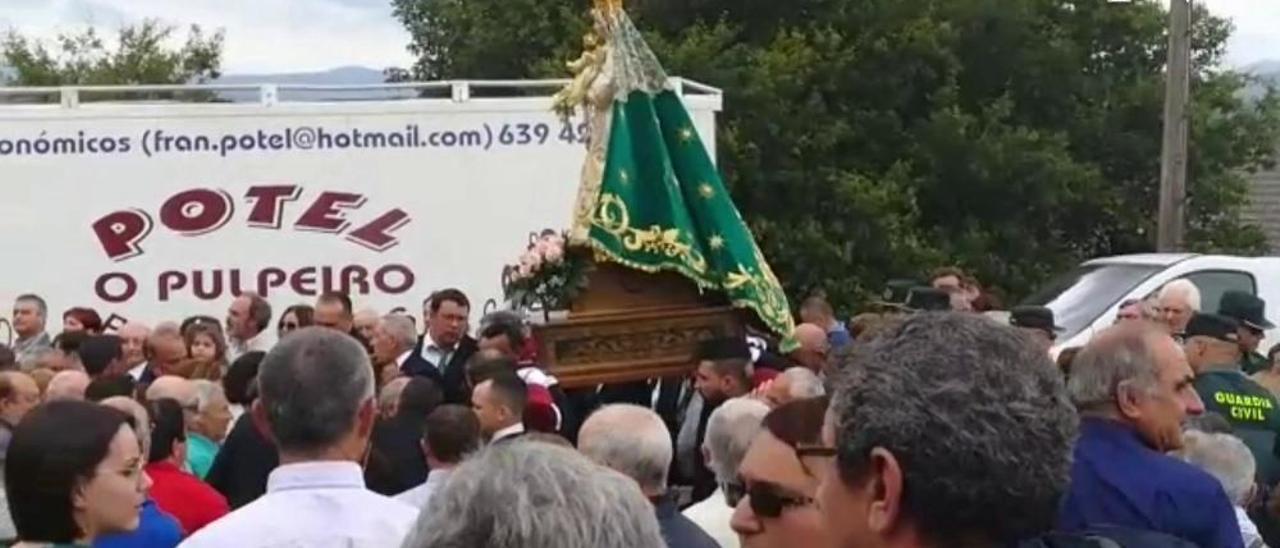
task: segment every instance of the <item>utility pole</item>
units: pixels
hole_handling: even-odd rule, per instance
[[[1171,0],[1169,19],[1169,40],[1166,95],[1164,117],[1159,205],[1157,250],[1161,252],[1172,252],[1182,250],[1184,241],[1188,140],[1188,108],[1190,96],[1191,52],[1190,36],[1191,16],[1191,0]]]

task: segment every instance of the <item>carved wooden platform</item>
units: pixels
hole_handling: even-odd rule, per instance
[[[710,339],[744,334],[740,313],[717,296],[699,294],[693,283],[676,274],[649,274],[610,264],[602,264],[592,274],[588,290],[576,300],[568,318],[534,327],[542,353],[540,359],[566,388],[685,374],[695,366],[693,359],[700,342]]]

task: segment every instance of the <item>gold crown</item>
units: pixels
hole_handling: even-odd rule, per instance
[[[596,9],[609,13],[621,11],[623,10],[623,0],[593,0]]]

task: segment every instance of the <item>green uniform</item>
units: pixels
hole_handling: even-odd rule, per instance
[[[1197,375],[1194,386],[1205,406],[1206,411],[1220,414],[1230,422],[1234,429],[1233,433],[1248,445],[1257,463],[1257,479],[1267,485],[1273,485],[1280,476],[1280,461],[1276,451],[1277,439],[1280,435],[1280,402],[1266,389],[1237,370],[1216,370]]]
[[[1265,356],[1256,352],[1251,352],[1243,356],[1240,363],[1243,370],[1247,375],[1251,375],[1268,368],[1270,365]]]

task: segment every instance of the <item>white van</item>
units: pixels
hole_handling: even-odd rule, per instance
[[[1022,304],[1047,306],[1054,311],[1057,323],[1065,329],[1058,338],[1057,349],[1083,346],[1096,332],[1113,324],[1119,306],[1128,299],[1148,297],[1170,281],[1183,278],[1193,281],[1202,292],[1202,311],[1215,312],[1224,293],[1230,290],[1248,291],[1267,301],[1267,318],[1280,325],[1280,257],[1243,257],[1189,254],[1137,254],[1093,259],[1056,278],[1026,300]],[[1263,353],[1280,339],[1280,330],[1271,330],[1259,349]]]

